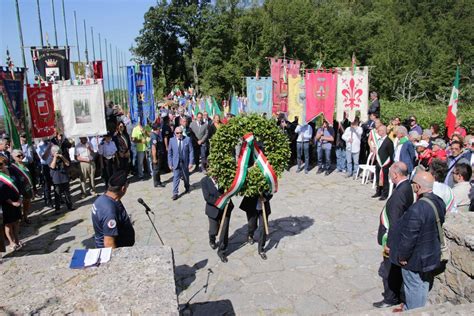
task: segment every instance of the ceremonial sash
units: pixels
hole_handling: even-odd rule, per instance
[[[386,230],[383,236],[382,237],[382,247],[384,247],[387,243],[389,227],[390,227],[387,211],[386,207],[385,205],[380,215],[380,219],[381,223],[385,228]]]
[[[13,190],[19,195],[20,194],[19,190],[16,186],[13,181],[9,176],[2,172],[0,172],[0,181],[7,185],[9,187]]]
[[[376,149],[378,149],[379,145],[378,139],[377,136],[376,129],[374,128],[370,131],[369,136],[369,145],[370,143],[370,138],[372,139],[375,144]]]
[[[270,187],[270,192],[273,193],[277,192],[278,186],[277,177],[273,169],[269,163],[266,157],[254,141],[254,137],[252,133],[248,133],[243,138],[243,143],[239,155],[235,176],[231,186],[228,190],[217,199],[215,206],[220,209],[224,208],[232,196],[233,196],[239,192],[245,182],[248,171],[248,164],[251,154],[253,154],[257,165],[263,173]]]
[[[31,188],[33,186],[33,182],[29,173],[28,169],[21,165],[14,164],[10,165],[17,170],[23,177],[28,183]]]
[[[380,166],[379,179],[379,186],[383,186],[384,183],[383,178],[384,175],[383,168],[390,164],[391,160],[390,155],[383,163],[382,161],[379,154],[378,153],[378,149],[381,144],[381,142],[379,145],[377,140],[376,142],[377,146],[377,150],[376,159]],[[386,137],[388,137],[387,135]]]

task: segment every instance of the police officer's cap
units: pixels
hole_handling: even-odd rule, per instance
[[[121,187],[125,186],[128,181],[127,178],[127,174],[125,171],[121,170],[118,170],[120,171],[116,171],[110,178],[109,181],[109,185],[113,187]]]

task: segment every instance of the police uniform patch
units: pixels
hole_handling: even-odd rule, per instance
[[[116,226],[116,221],[112,219],[108,221],[107,226],[111,229],[115,228]]]

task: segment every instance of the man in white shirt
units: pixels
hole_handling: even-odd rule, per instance
[[[298,166],[296,172],[301,172],[302,156],[304,152],[304,170],[305,174],[308,174],[309,160],[309,142],[312,137],[312,127],[307,124],[303,125],[298,125],[295,130],[295,133],[298,134],[297,141],[297,162]]]
[[[90,182],[90,190],[92,195],[96,197],[95,182],[95,170],[96,168],[94,160],[94,152],[93,147],[86,137],[80,137],[80,142],[76,144],[75,149],[75,156],[76,160],[80,162],[81,175],[80,180],[81,185],[81,189],[83,197],[87,196],[86,186],[87,178]]]
[[[112,134],[109,132],[106,136],[105,134],[103,141],[100,143],[98,152],[101,157],[102,167],[103,172],[102,173],[106,187],[108,189],[108,183],[109,179],[116,170],[116,158],[117,148],[115,144],[112,140]]]
[[[472,174],[472,169],[469,163],[465,163],[461,162],[456,164],[454,168],[453,175],[454,182],[455,184],[453,188],[453,192],[455,201],[460,211],[469,211],[470,202],[469,193],[471,189],[470,181]]]
[[[349,178],[353,176],[357,171],[359,167],[359,158],[361,143],[361,139],[363,131],[362,127],[359,126],[359,121],[357,117],[351,124],[351,126],[347,128],[341,138],[346,142],[346,150],[347,172],[347,177]]]

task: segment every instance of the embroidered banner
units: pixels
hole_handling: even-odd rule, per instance
[[[127,66],[127,77],[129,94],[130,112],[133,125],[140,119],[142,126],[146,125],[147,121],[154,122],[155,118],[154,93],[153,86],[152,65],[138,65],[134,66]]]
[[[288,103],[288,120],[293,121],[295,116],[299,117],[299,122],[305,122],[306,92],[304,79],[298,74],[296,77],[290,75],[288,79],[288,88],[289,92]]]
[[[94,136],[107,134],[106,127],[104,105],[104,96],[102,83],[100,82],[87,85],[81,85],[59,86],[59,98],[61,106],[61,115],[64,126],[64,133],[67,138],[71,137]]]
[[[36,85],[32,86],[28,85],[27,88],[28,103],[30,111],[32,126],[32,138],[43,138],[53,136],[55,132],[55,116],[52,85],[44,85],[40,86]]]
[[[270,58],[271,65],[270,70],[271,68],[272,87],[273,91],[272,96],[272,100],[273,104],[272,109],[272,113],[274,114],[278,112],[288,112],[288,76],[295,76],[299,74],[301,63],[299,60],[288,60],[284,59]]]
[[[100,60],[96,61],[93,61],[93,65],[94,79],[103,79],[103,68],[102,61]]]
[[[24,126],[23,91],[24,75],[27,68],[12,67],[14,68],[4,67],[0,67],[0,93],[4,95],[4,99],[5,105],[9,111],[12,120],[15,125],[20,131],[25,131]]]
[[[363,122],[368,119],[368,67],[356,67],[355,72],[350,68],[339,69],[336,100],[337,102],[337,121],[343,121],[343,113],[346,112],[349,120],[353,121],[359,111],[360,115],[360,120]]]
[[[334,113],[337,78],[337,73],[320,71],[314,72],[313,70],[309,70],[306,74],[305,82],[306,90],[306,121],[309,122],[322,113],[327,121],[332,122]]]
[[[260,77],[259,79],[252,77],[247,77],[246,80],[247,87],[248,109],[249,112],[260,113],[267,113],[269,116],[272,112],[272,79],[269,77]]]
[[[35,73],[40,76],[43,80],[47,81],[68,80],[70,79],[69,52],[69,48],[47,47],[41,48],[31,47],[31,51]]]

